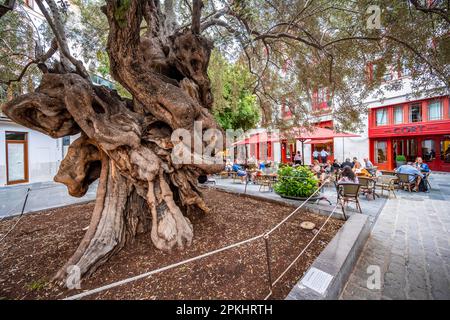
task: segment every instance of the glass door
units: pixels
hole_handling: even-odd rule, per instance
[[[440,147],[439,151],[439,155],[437,158],[437,166],[436,170],[441,171],[445,171],[449,172],[450,170],[450,136],[444,136],[439,139],[439,147]]]
[[[27,134],[20,132],[6,132],[6,144],[7,184],[11,184],[28,182],[28,165],[27,142]]]

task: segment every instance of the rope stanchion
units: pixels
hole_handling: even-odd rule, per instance
[[[269,290],[270,290],[269,294],[266,296],[264,300],[267,300],[272,294],[272,289],[283,277],[298,260],[306,251],[320,233],[331,217],[335,212],[338,206],[338,203],[330,213],[325,221],[319,229],[318,231],[303,249],[299,254],[289,265],[280,275],[273,283],[271,283]]]
[[[266,243],[266,256],[269,275],[269,282],[272,286],[272,278],[270,262],[270,245],[268,241],[271,233],[283,223],[287,221],[294,214],[316,193],[320,190],[320,186],[313,194],[275,227],[264,233],[256,236],[230,245],[205,253],[198,256],[181,261],[170,265],[147,272],[106,285],[88,291],[64,298],[64,300],[76,300],[120,286],[132,282],[148,277],[161,272],[166,271],[185,264],[196,261],[215,254],[240,246],[263,238]],[[274,283],[278,281],[277,279]]]
[[[1,239],[0,237],[0,242],[2,242],[14,229],[18,224],[23,216],[26,205],[31,188],[28,188],[25,197],[22,208],[21,213],[17,221],[16,222],[7,232]]]

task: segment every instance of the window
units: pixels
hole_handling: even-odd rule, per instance
[[[26,139],[26,133],[18,132],[5,132],[6,140],[19,141],[25,141]]]
[[[376,141],[375,144],[375,162],[380,164],[382,163],[386,163],[387,161],[387,142],[385,141]]]
[[[436,101],[429,102],[428,105],[428,119],[429,121],[436,120],[440,120],[444,117],[443,116],[442,104],[440,100],[434,100]]]
[[[414,103],[409,106],[409,122],[413,123],[414,122],[421,122],[422,120],[422,108],[420,103]]]
[[[398,106],[394,108],[394,124],[399,124],[403,123],[403,106]]]
[[[424,161],[432,161],[436,158],[435,145],[435,141],[430,139],[431,140],[423,140],[422,143],[422,157]]]
[[[386,125],[387,123],[387,110],[386,108],[376,109],[376,125],[378,126],[382,125]]]
[[[450,163],[450,136],[447,136],[442,139],[440,143],[440,159],[446,163]]]

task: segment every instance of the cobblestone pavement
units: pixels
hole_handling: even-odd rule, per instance
[[[344,289],[341,299],[450,299],[450,175],[434,174],[431,181],[433,188],[430,193],[411,193],[399,191],[396,199],[389,200],[379,215],[357,264]]]

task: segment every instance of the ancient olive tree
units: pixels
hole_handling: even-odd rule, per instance
[[[194,122],[201,121],[203,131],[218,128],[209,111],[212,104],[207,68],[212,44],[199,34],[202,1],[195,1],[191,27],[177,32],[169,22],[171,17],[162,13],[158,1],[108,1],[103,9],[109,21],[108,51],[112,74],[133,96],[134,100],[125,100],[109,89],[93,85],[81,62],[71,57],[56,4],[49,0],[47,9],[41,1],[37,2],[55,34],[61,61],[45,71],[39,86],[34,92],[23,95],[3,105],[2,109],[12,120],[55,138],[81,133],[80,137],[72,144],[55,177],[55,181],[64,183],[72,196],[81,196],[85,194],[90,183],[99,178],[97,197],[89,228],[76,251],[55,278],[62,279],[69,265],[77,265],[83,274],[88,274],[140,232],[149,231],[154,245],[160,250],[169,250],[176,246],[181,248],[191,243],[193,235],[192,223],[182,214],[190,210],[208,212],[196,184],[198,176],[221,170],[222,164],[179,164],[172,161],[172,132],[181,128],[193,132]],[[141,34],[141,25],[145,22],[148,30]]]
[[[93,181],[99,179],[96,202],[89,227],[75,253],[56,275],[56,279],[64,279],[69,265],[77,265],[83,275],[90,274],[140,232],[150,232],[153,244],[162,251],[189,245],[193,237],[193,227],[185,213],[209,211],[196,185],[198,176],[221,171],[222,164],[198,161],[180,163],[172,158],[175,148],[191,159],[202,159],[194,141],[213,146],[219,141],[216,136],[202,134],[206,131],[216,132],[220,129],[211,114],[213,99],[207,71],[214,37],[218,50],[228,47],[227,53],[246,61],[254,80],[254,93],[259,99],[263,120],[267,124],[282,101],[286,101],[294,116],[292,125],[301,125],[311,114],[308,108],[312,91],[326,87],[334,100],[333,114],[345,128],[356,127],[362,114],[362,100],[372,91],[378,88],[386,68],[409,69],[415,87],[433,86],[449,92],[448,7],[442,2],[425,7],[417,1],[379,1],[382,15],[382,25],[374,29],[367,27],[369,0],[348,1],[336,0],[212,0],[208,1],[138,0],[102,0],[102,9],[107,21],[107,51],[109,59],[109,70],[113,79],[127,90],[133,99],[122,98],[113,90],[92,84],[83,63],[71,55],[63,21],[54,0],[36,0],[50,27],[54,37],[47,51],[40,51],[32,61],[43,73],[39,88],[4,104],[1,109],[14,121],[55,138],[77,134],[81,135],[71,146],[54,180],[66,184],[71,195],[82,196]],[[378,73],[367,82],[366,65],[376,61]],[[178,132],[190,132],[190,138],[181,138],[177,138]],[[201,121],[202,130],[194,130]],[[59,59],[53,59],[54,54],[59,52]]]

